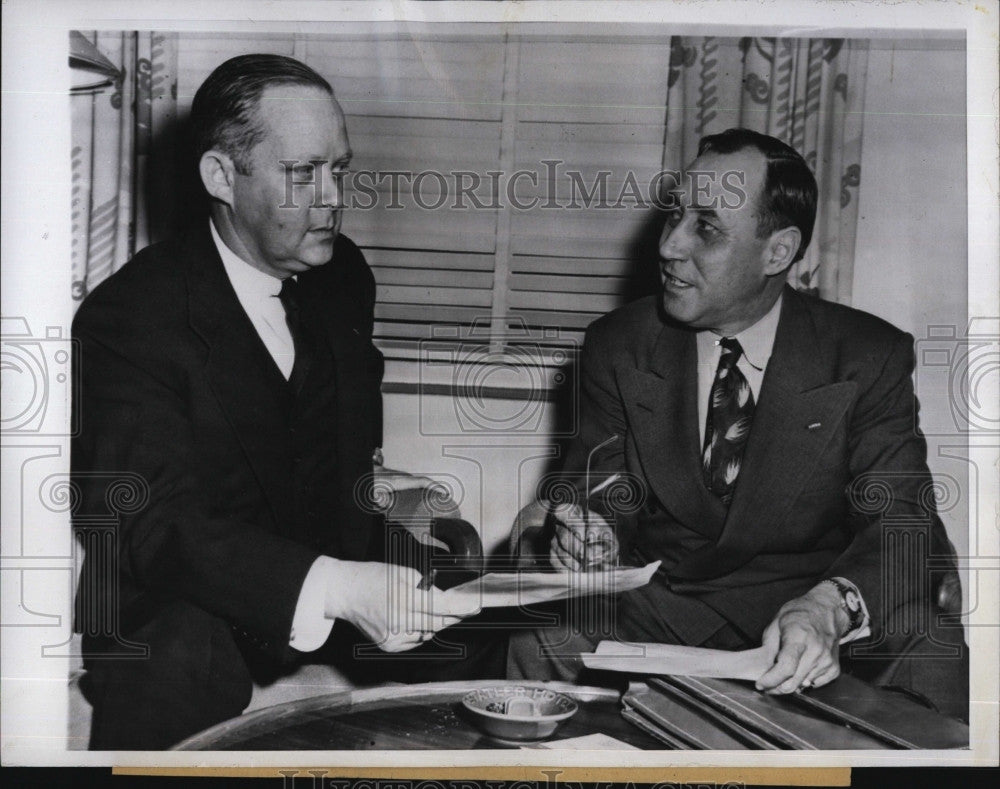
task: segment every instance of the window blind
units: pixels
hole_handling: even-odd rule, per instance
[[[179,110],[187,110],[195,89],[215,66],[237,53],[263,51],[292,55],[309,64],[330,81],[345,112],[354,155],[353,178],[366,174],[369,194],[350,191],[342,229],[363,249],[377,280],[376,341],[389,358],[417,358],[418,349],[439,336],[446,345],[457,338],[490,344],[495,360],[524,342],[573,347],[591,320],[621,304],[639,265],[634,248],[654,210],[642,204],[662,164],[670,51],[668,39],[631,36],[507,35],[499,27],[483,26],[483,32],[451,35],[405,30],[337,35],[216,36],[181,33],[179,44]],[[468,195],[455,207],[458,171],[477,174],[481,182],[474,193],[482,207],[476,207]],[[434,210],[422,207],[440,202],[442,181],[424,176],[415,195],[413,176],[426,171],[443,175],[446,201]],[[352,197],[374,206],[350,208]],[[397,179],[394,193],[391,173],[409,173]]]
[[[331,82],[345,112],[354,155],[353,175],[378,195],[369,200],[356,188],[348,193],[343,229],[364,251],[378,283],[375,332],[377,341],[388,354],[405,352],[421,341],[433,339],[437,327],[467,327],[490,320],[493,305],[498,209],[459,210],[450,208],[448,174],[457,171],[484,173],[499,157],[505,48],[499,33],[478,38],[403,34],[355,36],[330,41],[326,36],[306,39],[303,59]],[[445,189],[434,175],[418,178],[422,172],[442,174]],[[349,207],[356,200],[372,207]]]
[[[559,336],[548,341],[557,344],[582,341],[582,331],[596,318],[622,304],[638,265],[634,245],[650,220],[649,185],[661,168],[665,129],[669,45],[664,40],[527,38],[511,45],[521,47],[517,102],[511,109],[517,120],[517,167],[529,168],[543,162],[561,162],[544,168],[555,175],[555,190],[550,183],[540,184],[534,196],[545,198],[554,192],[557,208],[515,212],[512,221],[512,240],[506,306],[509,317],[524,321],[529,327],[557,327]]]

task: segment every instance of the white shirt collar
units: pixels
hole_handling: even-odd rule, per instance
[[[210,219],[210,229],[213,240],[221,258],[227,274],[240,302],[245,308],[277,295],[281,289],[282,281],[256,268],[241,258],[226,245],[219,234],[212,220]]]
[[[780,295],[770,310],[757,322],[735,336],[743,350],[743,358],[756,370],[761,371],[765,369],[773,349],[784,294]],[[713,332],[706,330],[697,333],[697,339],[700,351],[707,353],[717,346],[722,338]]]

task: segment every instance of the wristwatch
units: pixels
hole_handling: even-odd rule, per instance
[[[829,578],[822,582],[831,584],[839,591],[841,598],[841,608],[847,614],[849,621],[849,626],[846,632],[841,635],[846,635],[859,629],[864,625],[865,613],[861,597],[854,585],[849,584],[838,578]]]

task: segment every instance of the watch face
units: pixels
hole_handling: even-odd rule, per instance
[[[844,594],[844,601],[850,611],[855,612],[859,611],[861,607],[861,601],[858,595],[851,590],[847,590]]]

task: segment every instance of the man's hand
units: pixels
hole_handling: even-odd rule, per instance
[[[613,529],[600,515],[591,511],[586,512],[577,504],[563,504],[553,510],[552,514],[556,521],[555,533],[550,546],[550,562],[555,569],[563,571],[584,572],[615,565],[619,552],[619,545]]]
[[[757,689],[772,694],[790,693],[804,687],[817,687],[827,684],[839,676],[839,639],[849,626],[849,618],[842,608],[840,594],[831,584],[819,584],[804,595],[785,604],[764,632],[763,643],[774,656],[774,664],[756,682]]]
[[[436,632],[459,622],[465,616],[475,613],[460,601],[445,597],[440,590],[421,590],[416,587],[423,576],[413,568],[376,562],[360,562],[338,561],[336,576],[327,583],[325,613],[328,618],[341,618],[350,622],[384,652],[399,652],[409,650],[432,638]]]

